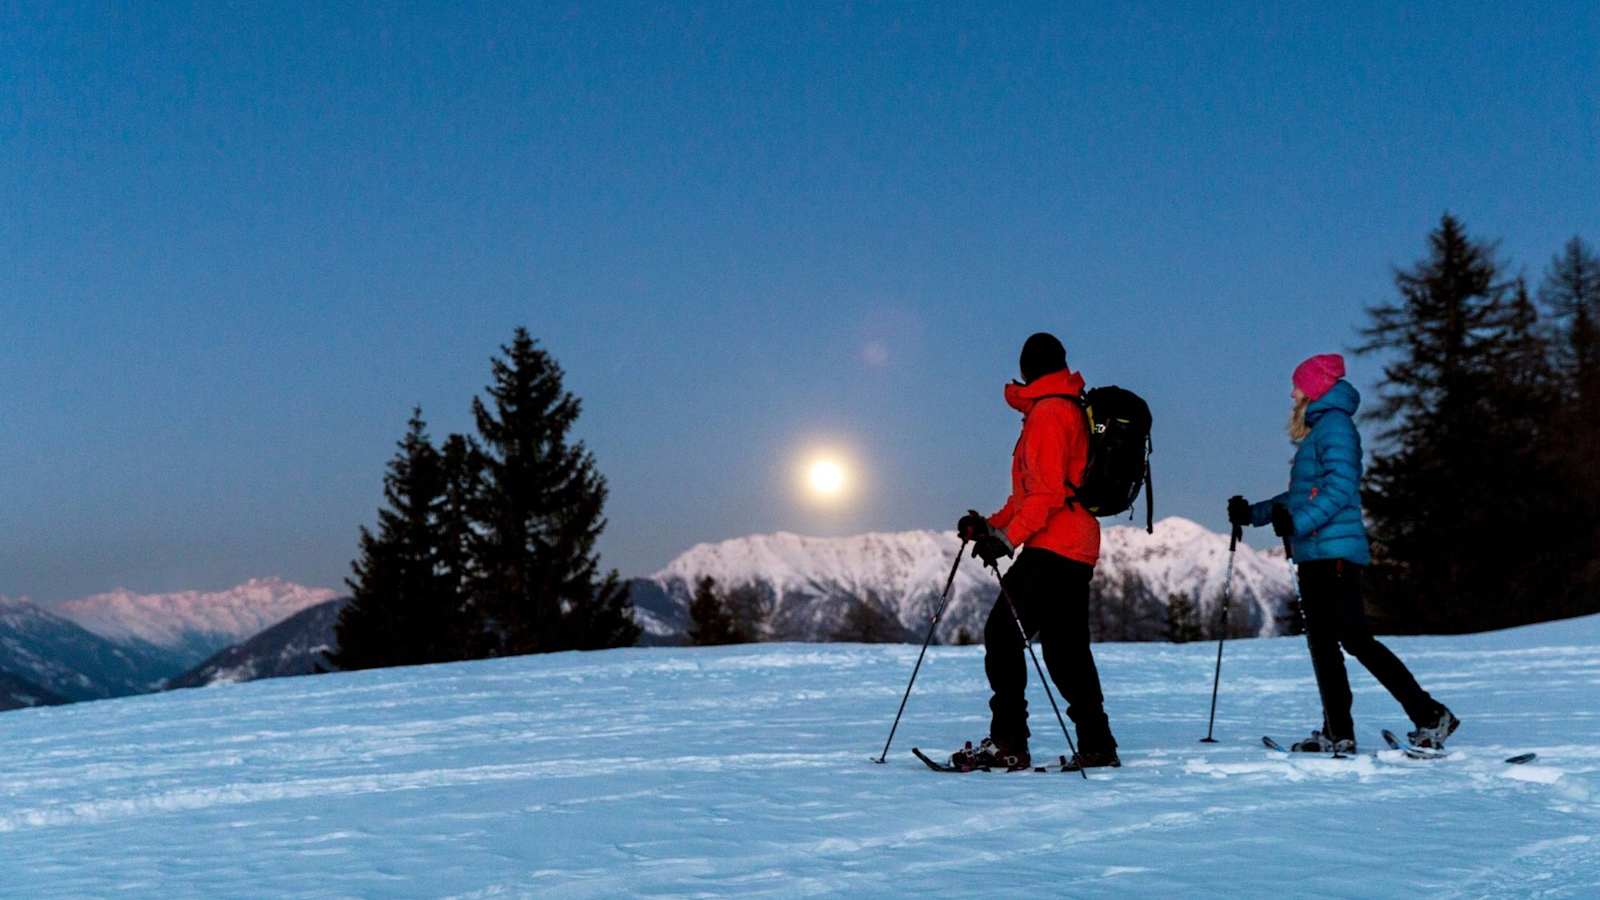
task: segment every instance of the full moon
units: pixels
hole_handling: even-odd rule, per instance
[[[843,492],[847,483],[847,474],[843,466],[836,460],[827,458],[813,460],[808,466],[806,472],[806,482],[809,489],[815,496],[824,499],[838,498]]]

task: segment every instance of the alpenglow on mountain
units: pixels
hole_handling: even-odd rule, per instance
[[[172,655],[179,663],[172,674],[195,665],[224,648],[247,639],[305,609],[333,599],[337,594],[334,590],[301,586],[278,578],[253,579],[230,589],[215,591],[188,591],[165,594],[139,594],[125,589],[58,603],[53,612],[116,644],[151,647]]]
[[[763,598],[767,633],[773,640],[827,640],[856,603],[872,603],[903,629],[905,639],[921,640],[961,541],[952,532],[911,531],[819,539],[786,533],[753,536],[694,546],[653,576],[629,583],[638,619],[646,631],[641,643],[678,643],[686,639],[689,601],[700,577],[712,576],[720,589],[751,588]],[[1193,605],[1208,635],[1217,618],[1228,557],[1228,538],[1183,518],[1171,517],[1156,523],[1153,535],[1129,526],[1105,527],[1091,602],[1091,625],[1098,640],[1162,640],[1168,636],[1167,610],[1170,599],[1181,596]],[[1235,562],[1229,633],[1267,636],[1277,633],[1277,620],[1292,593],[1291,570],[1279,551],[1258,550],[1241,542]],[[997,595],[994,575],[969,557],[959,567],[948,609],[936,632],[941,642],[981,637],[983,622]]]
[[[257,579],[228,590],[157,595],[118,591],[44,607],[22,599],[0,598],[0,708],[119,697],[159,690],[163,684],[227,647],[244,642],[247,649],[264,652],[266,632],[336,596],[331,590],[304,587],[278,579]],[[259,676],[314,670],[319,659],[315,640],[307,640],[303,659],[249,659],[249,672]],[[295,637],[279,632],[285,646],[271,648],[279,658],[298,647]],[[241,663],[233,667],[245,678]]]
[[[121,644],[106,639],[27,600],[0,597],[0,675],[9,676],[7,693],[18,707],[58,702],[100,699],[155,690],[176,664],[170,655],[147,647]]]

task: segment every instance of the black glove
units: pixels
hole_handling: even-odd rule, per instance
[[[1279,503],[1273,505],[1272,514],[1272,525],[1274,533],[1280,537],[1295,537],[1295,527],[1292,515],[1289,510],[1284,504]]]
[[[970,510],[959,521],[956,529],[959,537],[965,541],[973,541],[990,532],[991,528],[986,518],[974,510]]]
[[[997,529],[990,528],[988,532],[978,537],[975,543],[972,555],[982,559],[985,565],[992,567],[996,565],[998,559],[1002,557],[1011,558],[1014,548],[1003,532]]]
[[[1248,527],[1252,525],[1252,514],[1251,505],[1242,495],[1235,495],[1228,500],[1228,518],[1230,525],[1241,527]]]

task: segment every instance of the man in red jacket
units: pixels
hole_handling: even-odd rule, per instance
[[[1024,415],[1022,430],[1012,456],[1012,493],[1002,509],[986,518],[973,511],[959,521],[958,531],[989,566],[1025,544],[1002,583],[1029,635],[1038,637],[1047,669],[1065,701],[1078,733],[1078,752],[1068,769],[1120,765],[1090,647],[1088,620],[1089,585],[1099,556],[1100,531],[1097,519],[1073,499],[1073,485],[1082,483],[1089,454],[1088,419],[1080,403],[1085,379],[1068,369],[1061,341],[1044,332],[1028,337],[1019,359],[1023,382],[1005,386],[1006,402]],[[1005,599],[998,599],[985,625],[985,668],[992,691],[990,735],[975,748],[970,745],[953,755],[951,763],[964,767],[1029,767],[1026,689],[1029,676],[1022,634]]]

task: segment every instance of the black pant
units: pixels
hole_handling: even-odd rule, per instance
[[[1109,728],[1099,679],[1090,648],[1088,601],[1092,567],[1040,549],[1024,549],[1003,579],[1005,591],[1015,605],[1024,626],[1042,647],[1044,662],[1077,728],[1079,749],[1083,752],[1108,752],[1117,746]],[[985,668],[993,694],[990,704],[992,712],[990,736],[1007,748],[1025,747],[1028,738],[1026,688],[1031,674],[1022,636],[1005,599],[998,597],[985,626]]]
[[[1324,733],[1333,739],[1354,738],[1354,728],[1351,714],[1352,696],[1341,648],[1359,661],[1400,703],[1417,726],[1433,725],[1444,710],[1419,684],[1402,662],[1373,636],[1364,614],[1360,590],[1362,567],[1342,560],[1309,561],[1299,565],[1302,609],[1308,643],[1325,713]]]

